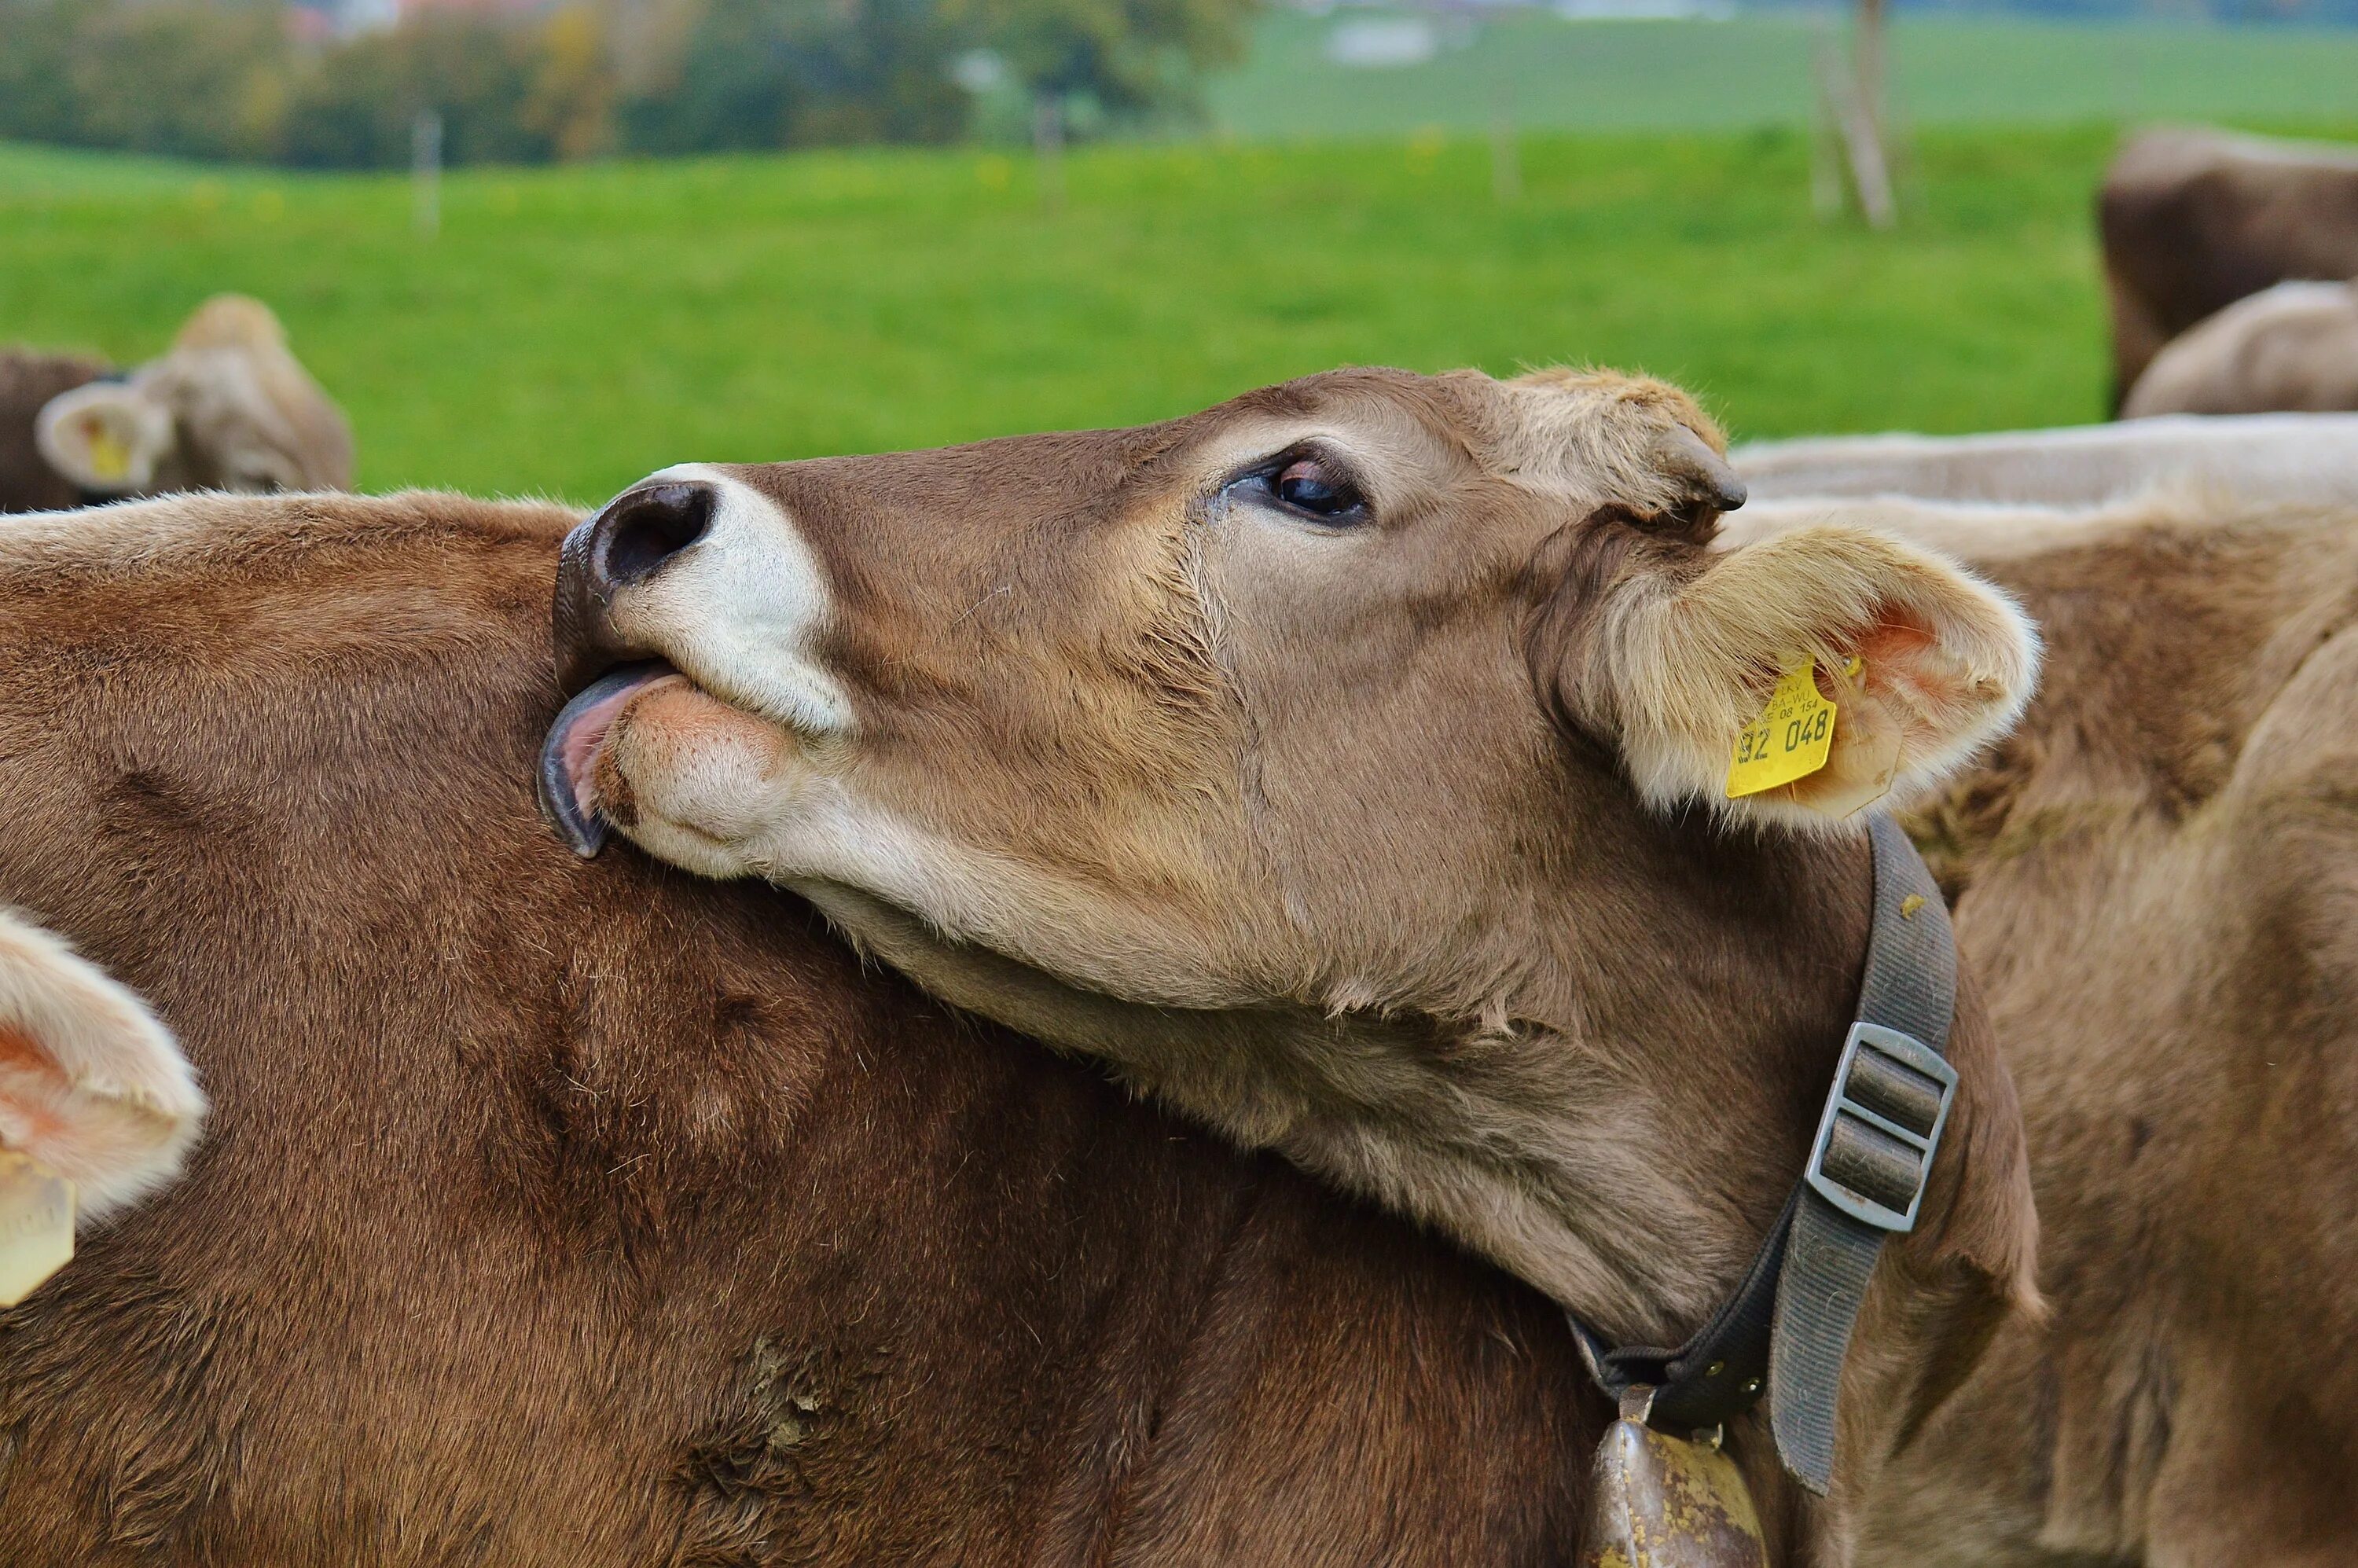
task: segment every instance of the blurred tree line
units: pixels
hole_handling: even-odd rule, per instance
[[[544,162],[619,152],[662,154],[824,144],[944,141],[966,135],[991,97],[1051,97],[1084,123],[1191,114],[1200,71],[1239,56],[1257,0],[560,0],[515,11],[445,3],[407,8],[388,27],[335,38],[323,14],[266,0],[0,0],[0,136],[196,157],[324,167],[384,167],[407,162],[416,117],[438,113],[449,162]]]

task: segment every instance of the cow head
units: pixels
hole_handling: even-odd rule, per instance
[[[36,438],[45,461],[85,492],[103,496],[133,496],[190,489],[260,492],[346,488],[352,481],[352,437],[339,409],[288,351],[279,322],[265,306],[246,297],[222,295],[204,303],[184,325],[169,352],[119,381],[92,382],[53,398],[36,417]]]
[[[0,911],[0,1148],[27,1155],[77,1184],[81,1221],[101,1219],[174,1177],[200,1125],[207,1106],[184,1057],[168,1033],[137,997],[38,926]]]
[[[752,873],[882,901],[953,943],[978,945],[1089,988],[1163,1006],[1435,1004],[1469,928],[1498,924],[1498,898],[1602,848],[1576,841],[1580,796],[1633,794],[1665,814],[1693,805],[1809,828],[1940,776],[2019,709],[2034,667],[2026,624],[1996,593],[1942,561],[1877,535],[1823,527],[1727,555],[1709,548],[1719,511],[1742,501],[1714,427],[1681,393],[1609,375],[1443,376],[1347,371],[1277,387],[1167,425],[873,459],[668,472],[624,494],[569,542],[558,617],[574,686],[639,660],[569,724],[559,749],[573,801],[660,856],[717,876]],[[1807,652],[1838,708],[1831,765],[1799,784],[1738,803],[1721,796],[1732,746],[1789,662]]]

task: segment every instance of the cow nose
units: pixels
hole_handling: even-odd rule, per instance
[[[706,484],[675,482],[651,485],[626,492],[611,503],[590,524],[589,562],[601,587],[611,590],[649,577],[667,560],[693,544],[708,531],[716,508],[716,493]]]
[[[710,485],[693,482],[660,482],[628,491],[568,535],[563,545],[552,615],[559,683],[569,693],[579,689],[616,663],[646,656],[646,650],[632,647],[611,626],[611,609],[620,590],[650,577],[708,532],[717,509],[718,495]]]

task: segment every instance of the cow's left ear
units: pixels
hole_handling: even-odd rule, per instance
[[[1838,820],[1888,796],[1904,803],[1956,769],[2016,721],[2035,688],[2039,650],[2036,629],[2003,593],[1949,560],[1883,535],[1822,524],[1719,555],[1653,538],[1620,553],[1607,579],[1576,586],[1589,600],[1563,621],[1579,634],[1533,645],[1561,716],[1613,740],[1640,792],[1659,805],[1708,801],[1730,815],[1807,826]]]
[[[157,466],[175,445],[175,421],[171,409],[134,381],[93,382],[58,395],[42,407],[36,418],[35,432],[39,454],[55,470],[86,492],[107,496],[141,494],[153,487]]]
[[[0,911],[0,1148],[23,1153],[76,1184],[82,1220],[101,1218],[176,1175],[208,1107],[188,1063],[168,1032],[135,995],[47,932]]]

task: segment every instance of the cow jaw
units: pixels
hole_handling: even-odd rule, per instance
[[[670,666],[655,664],[619,672],[583,690],[552,728],[543,747],[543,799],[579,854],[596,854],[609,827],[656,858],[711,878],[759,876],[803,892],[854,937],[925,979],[927,953],[938,950],[946,973],[965,973],[977,945],[1012,956],[995,991],[1003,1006],[955,998],[1013,1024],[1076,1047],[1069,990],[1050,973],[1122,989],[1150,1007],[1217,1009],[1242,1006],[1260,994],[1232,980],[1202,947],[1175,949],[1169,912],[1131,906],[1104,891],[1010,854],[955,842],[849,784],[840,750],[712,697]]]

